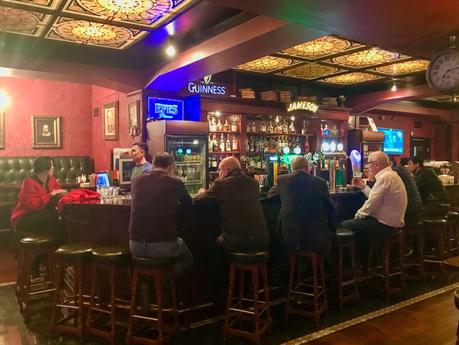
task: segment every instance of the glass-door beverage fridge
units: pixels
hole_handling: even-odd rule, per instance
[[[174,157],[175,175],[183,181],[187,189],[191,195],[195,195],[199,189],[207,187],[207,155],[208,133],[208,126],[206,122],[183,121],[171,121],[161,120],[147,123],[147,129],[148,133],[147,144],[151,155],[154,156],[155,153],[163,151],[168,152]]]

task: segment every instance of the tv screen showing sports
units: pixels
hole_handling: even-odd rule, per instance
[[[385,137],[384,136],[383,151],[387,154],[391,154],[396,155],[403,154],[404,148],[404,130],[399,129],[383,128],[379,128],[378,131],[384,133]]]
[[[110,185],[109,177],[107,172],[102,172],[97,174],[97,178],[96,185],[98,187],[109,187]]]

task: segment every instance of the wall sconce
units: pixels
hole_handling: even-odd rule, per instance
[[[396,92],[398,89],[396,81],[393,81],[393,82],[392,86],[390,90],[393,92]]]
[[[9,96],[6,91],[2,90],[0,90],[0,111],[4,111],[5,110],[9,107],[11,102],[11,98]]]

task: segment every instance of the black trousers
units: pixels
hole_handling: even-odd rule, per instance
[[[44,209],[27,213],[20,218],[16,226],[16,230],[19,234],[24,233],[28,233],[36,235],[43,235],[52,236],[60,240],[65,239],[65,233],[62,227],[57,213],[49,208]]]

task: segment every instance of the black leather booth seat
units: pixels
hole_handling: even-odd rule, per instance
[[[23,179],[31,175],[33,171],[33,164],[35,157],[0,157],[0,229],[9,228],[9,220],[11,212],[17,200],[17,195]],[[87,175],[93,173],[93,167],[92,160],[87,156],[62,156],[60,157],[51,157],[54,164],[55,170],[54,174],[58,181],[63,185],[76,183],[77,177],[83,174]]]

